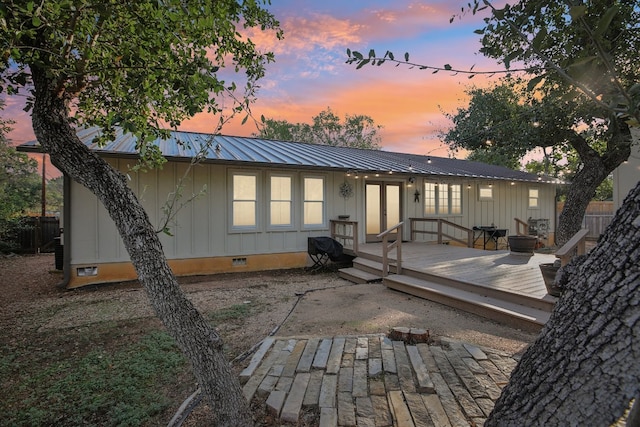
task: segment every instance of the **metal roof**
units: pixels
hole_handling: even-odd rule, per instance
[[[203,162],[244,164],[331,169],[349,171],[362,174],[369,173],[397,173],[424,176],[432,176],[437,179],[449,177],[536,182],[553,182],[549,180],[541,180],[537,175],[483,163],[449,158],[374,150],[352,148],[244,137],[238,137],[182,131],[171,131],[168,138],[154,141],[165,157],[172,159],[188,159],[200,156]],[[137,156],[136,137],[118,130],[114,140],[101,147],[92,141],[102,131],[98,128],[80,129],[77,134],[81,141],[93,151],[107,155]],[[24,151],[31,151],[37,148],[37,141],[32,141],[21,146]]]

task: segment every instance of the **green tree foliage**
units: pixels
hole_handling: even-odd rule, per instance
[[[26,154],[17,152],[9,143],[5,135],[10,129],[12,122],[0,119],[0,251],[6,252],[18,249],[16,241],[16,233],[24,227],[22,218],[25,214],[38,206],[40,200],[41,184],[41,179],[37,172],[37,162],[33,159],[29,158]],[[0,99],[0,110],[4,104]]]
[[[63,177],[61,176],[48,180],[46,183],[46,206],[47,212],[61,214],[63,207]]]
[[[29,158],[26,154],[17,152],[15,148],[10,146],[5,138],[0,136],[0,221],[5,222],[21,216],[33,209],[37,207],[40,201],[41,183],[41,179],[37,171],[37,162],[33,159]]]
[[[535,149],[542,151],[544,160],[538,162],[534,161],[525,168],[530,172],[558,178],[581,185],[581,181],[575,181],[578,173],[584,166],[580,153],[572,146],[579,143],[588,145],[590,154],[605,155],[608,149],[607,140],[613,135],[603,123],[602,119],[589,113],[589,103],[579,103],[577,99],[558,102],[558,98],[551,96],[545,97],[541,91],[531,91],[527,89],[526,82],[520,79],[505,78],[491,88],[470,88],[466,92],[470,98],[469,107],[459,108],[456,113],[447,115],[453,121],[453,127],[442,134],[443,139],[453,150],[462,149],[471,151],[467,159],[519,169],[524,158]],[[611,187],[610,179],[604,177],[602,183],[603,188],[594,191],[594,199],[607,198],[607,186]],[[566,197],[566,188],[561,188],[561,197]]]
[[[383,127],[376,124],[370,116],[364,115],[346,115],[343,122],[329,107],[312,118],[312,124],[302,123],[291,123],[285,120],[265,119],[260,132],[254,135],[261,138],[277,140],[303,142],[335,146],[370,149],[381,149],[379,132]]]
[[[250,425],[252,417],[241,388],[224,355],[221,338],[182,292],[165,257],[161,243],[146,213],[124,177],[96,154],[88,150],[76,136],[76,125],[101,126],[103,142],[113,137],[116,127],[135,135],[142,165],[153,166],[164,162],[158,148],[148,143],[183,121],[202,111],[219,114],[218,128],[230,117],[218,101],[222,96],[235,101],[230,114],[248,111],[257,87],[256,82],[264,75],[266,63],[273,60],[273,54],[259,52],[251,39],[250,30],[273,31],[280,37],[279,23],[263,6],[263,0],[218,0],[214,1],[148,0],[129,1],[109,0],[62,0],[41,2],[9,0],[0,5],[0,90],[11,96],[21,92],[29,93],[27,106],[31,111],[33,128],[39,143],[58,169],[91,191],[103,205],[116,226],[135,269],[156,313],[191,363],[196,378],[212,409],[211,425],[224,426]]]

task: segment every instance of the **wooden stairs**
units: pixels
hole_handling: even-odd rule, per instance
[[[390,273],[386,278],[382,278],[382,262],[374,254],[362,254],[353,260],[353,267],[340,269],[339,276],[355,283],[369,283],[382,281],[385,286],[389,288],[485,317],[516,328],[531,331],[539,331],[549,318],[555,304],[556,299],[548,295],[541,299],[518,293],[492,288],[432,274],[403,266],[402,274],[396,274],[396,268],[394,264],[390,265]]]

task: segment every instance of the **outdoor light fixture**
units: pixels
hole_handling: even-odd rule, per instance
[[[432,163],[431,157],[428,157],[427,159],[427,163],[430,164]]]

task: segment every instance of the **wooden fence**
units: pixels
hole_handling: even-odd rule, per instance
[[[582,227],[590,230],[586,238],[590,240],[597,240],[611,222],[614,215],[613,201],[592,201],[589,204],[582,222]],[[558,220],[564,206],[564,202],[558,202],[557,205]]]
[[[60,236],[59,218],[54,217],[24,217],[25,227],[18,233],[18,242],[22,253],[34,253],[55,252],[56,238]]]

